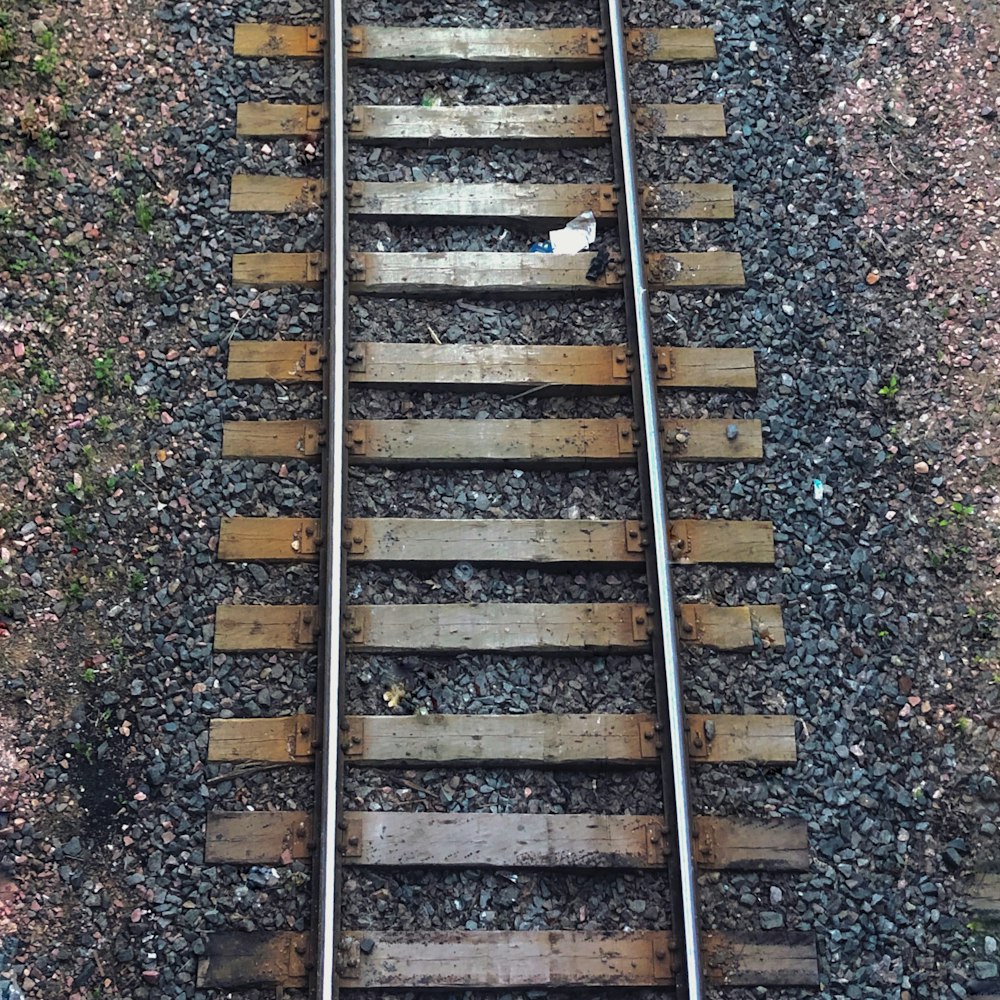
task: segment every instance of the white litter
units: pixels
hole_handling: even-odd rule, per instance
[[[596,221],[593,211],[587,211],[579,215],[561,229],[550,231],[549,240],[554,254],[574,254],[587,249],[592,245],[596,238]]]

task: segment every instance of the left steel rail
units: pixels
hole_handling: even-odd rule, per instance
[[[326,45],[324,53],[327,114],[324,138],[326,171],[325,226],[324,336],[327,360],[324,369],[324,424],[326,445],[323,463],[323,552],[321,594],[322,627],[317,674],[317,710],[313,737],[316,753],[316,774],[318,838],[313,864],[315,919],[312,994],[317,1000],[334,1000],[338,993],[336,974],[340,883],[338,844],[343,773],[340,750],[340,729],[343,712],[342,695],[346,651],[341,627],[346,567],[343,531],[347,468],[344,435],[347,410],[345,358],[347,342],[346,272],[347,210],[344,197],[346,161],[345,134],[346,62],[343,0],[327,0],[325,8]]]

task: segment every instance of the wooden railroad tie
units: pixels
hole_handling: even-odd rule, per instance
[[[973,878],[970,891],[966,898],[968,909],[981,918],[992,921],[1000,920],[1000,872],[979,872]]]
[[[351,465],[410,466],[414,465],[536,467],[584,467],[632,465],[636,459],[636,432],[630,419],[414,419],[350,421],[346,432]],[[760,421],[700,418],[691,420],[671,419],[661,421],[661,440],[665,455],[673,462],[758,461],[764,456]],[[323,428],[319,420],[226,421],[223,428],[223,458],[252,458],[264,461],[318,460],[324,447]]]
[[[655,815],[356,812],[346,811],[339,849],[346,865],[354,866],[391,867],[581,868],[636,869],[665,868],[670,842],[662,814]],[[699,867],[709,870],[759,870],[804,871],[809,869],[807,828],[804,821],[730,819],[712,816],[694,818],[695,853]],[[275,864],[311,859],[316,841],[312,813],[297,811],[267,812],[211,812],[206,825],[206,861],[210,863]]]
[[[351,384],[368,389],[411,388],[421,390],[520,392],[531,390],[554,392],[629,392],[635,357],[626,345],[600,346],[505,345],[501,344],[425,344],[362,342],[351,345],[346,367]],[[663,388],[708,389],[755,389],[757,384],[754,351],[742,348],[663,347],[656,348],[657,378]],[[229,348],[227,377],[234,382],[321,383],[326,358],[320,341],[231,341]]]
[[[347,201],[353,218],[390,218],[425,223],[441,220],[529,222],[533,224],[554,223],[591,210],[599,222],[610,223],[617,221],[617,196],[611,184],[550,184],[403,182],[354,181],[348,184]],[[241,174],[232,177],[230,207],[232,212],[301,213],[319,209],[324,197],[324,182],[312,178]],[[642,190],[643,216],[649,220],[676,219],[730,219],[734,217],[734,196],[731,184],[677,184],[645,185]]]
[[[621,603],[541,604],[517,603],[351,605],[345,610],[342,626],[350,652],[423,653],[492,652],[555,654],[649,651],[655,618],[645,606]],[[215,652],[308,651],[315,649],[321,616],[313,605],[217,605],[214,646]],[[780,609],[777,605],[721,606],[702,604],[678,604],[679,637],[688,644],[729,651],[748,650],[761,643],[765,648],[784,648],[785,638]]]
[[[341,989],[411,989],[416,985],[423,988],[632,987],[668,986],[674,982],[672,935],[664,930],[608,933],[569,931],[452,931],[392,932],[348,929],[341,932],[338,970]],[[816,986],[819,982],[815,942],[810,934],[757,934],[750,938],[718,932],[703,934],[702,951],[707,982],[723,986]],[[213,935],[198,970],[198,985],[203,988],[230,988],[254,985],[302,986],[307,982],[310,936],[299,932],[232,932]]]
[[[604,33],[597,28],[518,28],[488,29],[358,25],[350,27],[347,52],[350,63],[408,67],[474,65],[528,68],[601,67],[604,56]],[[293,25],[270,23],[240,23],[235,26],[234,54],[239,57],[284,57],[314,59],[321,56],[325,43],[325,32],[320,25]],[[711,60],[717,58],[714,31],[704,28],[629,29],[627,41],[630,57],[636,61],[662,62]]]
[[[359,144],[439,146],[444,145],[584,145],[602,144],[610,140],[614,117],[607,105],[525,105],[492,105],[438,106],[358,105],[348,112],[349,140]],[[721,104],[657,104],[640,107],[634,114],[634,124],[639,134],[652,138],[679,139],[725,138],[727,133]],[[266,102],[248,102],[237,105],[237,135],[246,138],[274,139],[287,138],[312,138],[318,134],[326,119],[326,108],[318,104],[281,104]]]
[[[413,563],[418,564],[460,562],[556,564],[593,563],[643,563],[648,536],[639,521],[493,519],[354,518],[345,525],[344,534],[348,559],[357,562]],[[707,563],[769,564],[774,562],[773,528],[771,522],[676,519],[669,526],[669,551],[675,565]],[[322,540],[319,521],[313,518],[222,518],[217,556],[224,561],[276,562],[317,561]]]
[[[655,766],[661,753],[655,716],[648,714],[620,715],[608,714],[580,715],[537,713],[520,715],[417,715],[347,716],[342,747],[348,765],[375,766],[471,766],[487,763],[493,766]],[[703,715],[688,713],[684,719],[688,754],[693,764],[748,763],[789,767],[797,762],[795,718],[783,715]],[[303,714],[270,718],[211,719],[207,761],[214,763],[258,762],[310,766],[314,759],[314,716]]]
[[[518,297],[558,294],[606,293],[622,288],[622,267],[615,260],[597,280],[586,279],[596,253],[550,254],[490,251],[417,252],[368,252],[351,254],[349,261],[350,292],[360,295],[442,295],[452,297],[461,292]],[[717,250],[708,252],[648,253],[646,259],[646,278],[650,292],[686,288],[744,288],[745,278],[740,253]],[[323,254],[315,252],[296,253],[250,253],[233,255],[232,273],[234,285],[264,289],[289,285],[320,288],[326,267]]]

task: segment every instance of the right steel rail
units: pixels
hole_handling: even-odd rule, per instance
[[[703,997],[696,867],[694,858],[682,686],[668,542],[668,523],[657,393],[657,360],[652,339],[640,196],[634,152],[634,135],[628,74],[628,44],[621,0],[606,0],[602,6],[608,45],[606,56],[609,89],[614,95],[616,181],[619,188],[619,229],[622,246],[628,248],[625,265],[626,307],[638,377],[632,379],[634,407],[640,427],[645,459],[643,499],[644,515],[651,528],[651,544],[646,553],[651,601],[660,626],[653,636],[654,661],[658,666],[656,681],[659,717],[665,719],[669,748],[664,750],[663,766],[665,810],[673,803],[673,897],[674,939],[684,962],[677,970],[677,994],[691,1000],[699,1000]]]
[[[346,355],[348,339],[346,297],[347,211],[344,199],[346,170],[345,129],[346,55],[344,40],[344,13],[342,0],[327,0],[325,13],[326,45],[324,51],[324,71],[328,109],[325,133],[326,188],[325,215],[326,248],[326,279],[324,283],[324,426],[326,445],[323,467],[323,571],[321,588],[322,630],[319,647],[316,726],[313,735],[316,756],[318,847],[313,863],[314,894],[317,926],[311,995],[318,1000],[334,1000],[338,995],[336,966],[340,913],[340,881],[338,847],[343,769],[340,747],[343,714],[342,689],[346,652],[342,634],[346,556],[343,540],[347,467],[344,434],[347,411]]]

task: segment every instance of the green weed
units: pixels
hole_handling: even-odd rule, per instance
[[[962,521],[973,514],[975,510],[974,506],[963,503],[959,501],[954,501],[949,508],[952,517],[945,516],[932,518],[930,523],[939,527],[947,527],[954,523],[958,523]],[[968,548],[960,548],[956,551],[963,552],[968,552]]]
[[[43,365],[39,358],[29,357],[26,368],[28,374],[37,378],[40,388],[45,392],[52,392],[56,389],[58,382],[56,376]]]
[[[165,288],[168,278],[167,274],[158,269],[153,269],[146,273],[144,280],[145,287],[151,292],[160,292]]]
[[[929,551],[929,564],[935,569],[941,569],[947,566],[959,553],[957,549],[951,546],[947,546],[939,551]],[[949,522],[942,522],[946,524]]]
[[[38,75],[48,78],[52,76],[59,63],[59,55],[57,50],[55,33],[51,30],[46,30],[39,35],[37,40],[39,45],[43,50],[41,54],[35,56],[33,63],[33,69]]]
[[[0,31],[0,62],[4,62],[10,59],[16,50],[16,44],[14,34],[8,27],[4,26]]]
[[[151,231],[154,219],[154,209],[150,202],[148,195],[142,193],[137,200],[135,210],[135,217],[136,223],[144,233],[149,234]]]
[[[112,189],[110,196],[114,205],[105,212],[105,217],[113,222],[118,222],[122,217],[122,212],[126,201],[124,188],[116,187]]]
[[[70,514],[62,516],[60,523],[60,529],[65,536],[70,540],[76,542],[81,542],[85,540],[86,535],[75,515]]]
[[[901,387],[897,375],[893,372],[887,384],[881,387],[878,391],[879,395],[890,400],[894,399]]]
[[[114,382],[114,358],[104,356],[93,358],[93,370],[95,382],[99,390],[105,395],[109,394]]]

